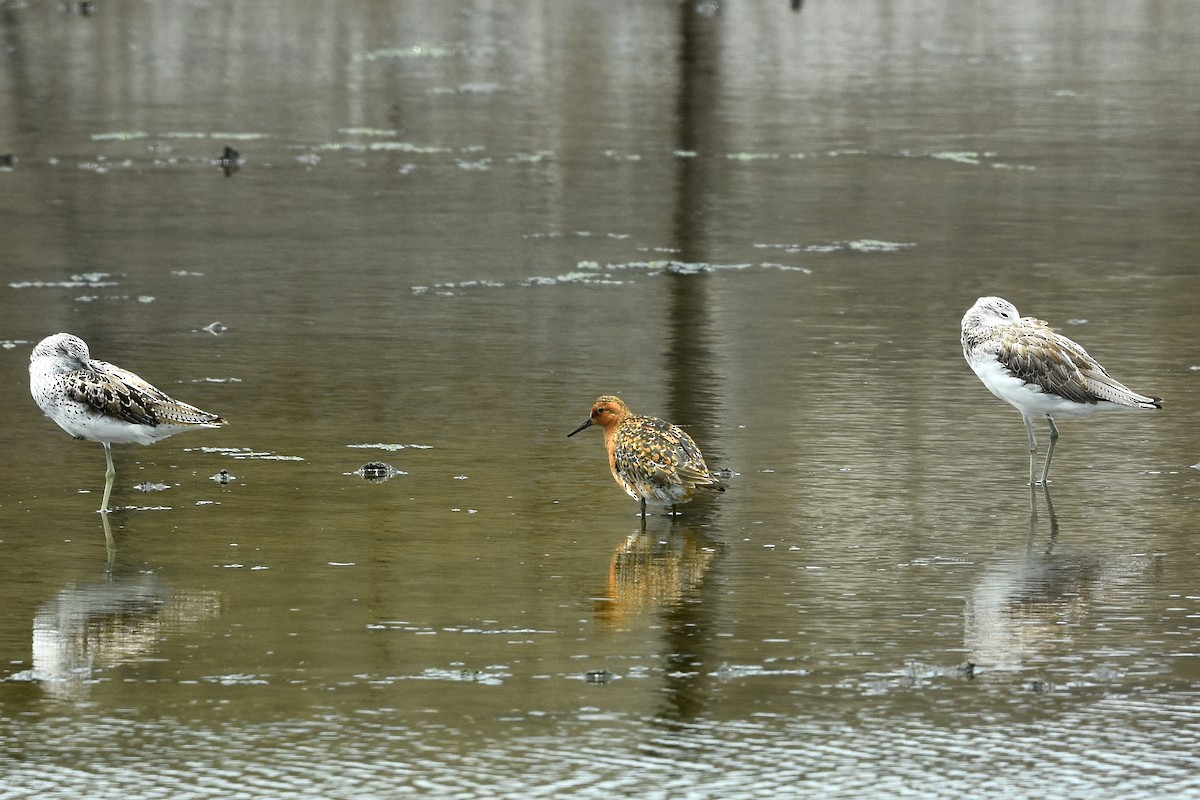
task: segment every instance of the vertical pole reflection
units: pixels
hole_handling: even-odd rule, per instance
[[[679,76],[676,112],[677,146],[672,243],[679,261],[691,264],[709,259],[706,220],[708,180],[707,168],[719,137],[717,53],[720,19],[697,3],[685,1],[680,4]],[[711,433],[719,422],[721,380],[714,366],[715,333],[709,275],[689,271],[666,276],[669,291],[666,353],[669,418],[691,428],[713,469],[721,466]],[[660,716],[667,725],[687,723],[706,713],[712,664],[707,652],[713,640],[713,611],[702,581],[695,596],[670,607],[665,617],[666,705]]]
[[[709,184],[708,166],[719,138],[717,54],[719,17],[698,8],[695,2],[680,3],[681,21],[678,94],[676,110],[677,146],[672,242],[678,261],[688,264],[704,262],[708,257],[706,215]],[[707,431],[719,420],[719,380],[713,365],[715,326],[712,319],[711,285],[707,275],[688,270],[686,274],[675,273],[668,276],[669,307],[666,357],[668,386],[669,419],[688,425],[702,424]]]

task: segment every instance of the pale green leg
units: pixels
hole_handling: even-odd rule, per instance
[[[1032,419],[1028,416],[1023,414],[1022,416],[1028,434],[1030,459],[1029,468],[1029,482],[1031,487],[1036,484],[1034,479],[1036,464],[1037,444],[1032,422]]]
[[[114,540],[109,520],[109,514],[104,512],[101,516],[105,538],[107,559],[107,568],[111,571],[114,562],[116,549]]]
[[[105,488],[102,502],[100,512],[105,514],[109,513],[109,501],[115,477],[115,469],[111,453],[111,444],[104,442],[102,444],[104,448],[106,457],[107,468],[105,476],[106,480]]]

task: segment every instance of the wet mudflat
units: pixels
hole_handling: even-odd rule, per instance
[[[1197,151],[1200,13],[1188,3],[1018,3],[992,9],[937,2],[700,4],[650,3],[128,3],[0,5],[0,153],[15,156],[0,172],[0,375],[8,388],[0,485],[0,797],[724,797],[1199,797],[1200,602],[1196,512],[1200,496]],[[1017,412],[991,397],[961,359],[957,321],[980,294],[1000,294],[1076,339],[1130,387],[1165,397],[1164,410],[1063,423],[1049,496],[1027,487],[1026,437]],[[32,344],[59,329],[231,425],[116,450],[111,560],[98,513],[105,461],[100,445],[72,440],[38,412],[25,387]],[[602,392],[685,426],[713,465],[732,470],[729,492],[645,522],[609,477],[598,430],[566,438]]]

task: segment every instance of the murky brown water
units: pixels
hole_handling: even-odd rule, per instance
[[[0,3],[0,151],[17,157],[0,175],[0,377],[9,389],[0,484],[0,797],[939,797],[1144,798],[1200,796],[1199,438],[1200,8],[1184,1],[963,4],[944,2],[683,3],[99,2],[93,15],[54,3]],[[992,398],[960,358],[958,318],[983,294],[1000,294],[1078,338],[1122,380],[1167,399],[1164,412],[1064,423],[1050,496],[1031,518],[1024,431],[1017,413]],[[118,447],[111,565],[99,514],[103,450],[68,438],[40,413],[25,390],[31,343],[60,329],[232,424],[144,447]],[[602,391],[685,425],[715,464],[734,471],[727,494],[639,527],[635,506],[609,479],[598,433],[565,438]],[[382,483],[352,473],[372,460],[401,471]],[[229,178],[215,161],[229,145],[246,160]]]

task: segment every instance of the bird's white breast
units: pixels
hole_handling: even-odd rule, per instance
[[[996,396],[1031,417],[1047,416],[1059,419],[1083,418],[1104,410],[1118,409],[1122,407],[1107,402],[1083,403],[1070,400],[1044,390],[1038,385],[1029,383],[1016,376],[999,362],[992,354],[971,354],[967,359],[971,368],[988,389]]]

